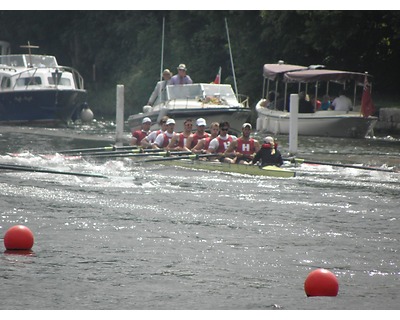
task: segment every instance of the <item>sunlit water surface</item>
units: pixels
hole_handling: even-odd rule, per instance
[[[10,254],[2,251],[0,258],[1,282],[0,309],[190,309],[260,309],[264,310],[333,309],[398,309],[400,300],[399,229],[400,173],[306,164],[296,167],[297,177],[288,179],[219,173],[165,166],[161,163],[143,163],[137,158],[95,159],[67,159],[54,153],[59,150],[107,146],[114,136],[114,126],[108,122],[71,129],[0,129],[0,162],[15,165],[38,166],[53,170],[101,174],[109,178],[101,178],[4,170],[0,170],[0,238],[12,225],[22,224],[28,226],[36,236],[31,254]],[[399,139],[383,138],[355,140],[301,137],[298,144],[299,156],[320,161],[361,164],[383,168],[399,168]],[[306,297],[303,284],[309,273],[318,268],[326,268],[335,274],[339,283],[339,294],[335,297]],[[278,139],[283,154],[288,150],[287,137],[281,135]]]

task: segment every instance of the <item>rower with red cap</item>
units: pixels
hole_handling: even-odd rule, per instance
[[[280,151],[277,149],[278,145],[274,138],[270,136],[268,136],[263,139],[263,143],[261,146],[260,150],[257,152],[252,161],[253,164],[260,163],[258,164],[262,167],[270,165],[280,166],[283,164],[283,160]]]

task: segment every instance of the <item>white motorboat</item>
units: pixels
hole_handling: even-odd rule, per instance
[[[329,82],[334,82],[342,85],[350,81],[354,82],[354,92],[353,107],[356,103],[356,98],[357,86],[364,86],[365,77],[372,78],[369,74],[344,71],[322,69],[314,67],[308,67],[293,65],[288,65],[281,62],[277,64],[268,64],[264,65],[264,77],[268,82],[267,93],[269,90],[269,81],[275,81],[275,92],[278,92],[278,82],[284,83],[284,98],[278,110],[275,96],[274,108],[267,108],[265,98],[261,99],[256,106],[256,110],[258,115],[257,124],[257,130],[261,132],[269,132],[275,134],[290,134],[290,115],[288,103],[288,84],[295,83],[297,92],[299,92],[302,84],[305,84],[306,90],[310,83],[315,84],[315,92],[312,92],[317,98],[318,94],[319,83],[324,82],[328,83],[326,87],[328,93],[329,86]],[[363,138],[372,132],[378,118],[370,115],[363,114],[362,110],[358,111],[352,111],[318,110],[313,113],[298,113],[298,135],[317,136],[342,137]]]
[[[160,95],[155,102],[153,107],[147,106],[142,107],[144,112],[129,116],[128,123],[131,130],[138,130],[141,126],[143,117],[149,117],[152,121],[151,131],[159,128],[158,123],[164,115],[176,120],[175,129],[178,132],[183,131],[183,121],[191,117],[194,121],[198,118],[204,118],[207,123],[206,131],[213,122],[229,121],[230,125],[230,130],[236,133],[241,132],[242,124],[248,121],[251,111],[248,102],[248,97],[235,94],[231,86],[227,84],[201,83],[196,84],[176,85],[169,85],[165,87],[166,94]]]
[[[83,109],[87,109],[86,96],[83,79],[79,73],[73,68],[58,65],[56,57],[48,55],[41,55],[31,54],[31,49],[39,47],[28,44],[27,46],[20,46],[29,49],[29,54],[9,54],[8,43],[1,40],[0,44],[2,51],[0,57],[0,124],[13,125],[19,125],[23,124],[52,126],[62,124],[67,124],[72,118],[77,116]]]

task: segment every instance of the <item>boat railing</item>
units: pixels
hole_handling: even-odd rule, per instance
[[[244,106],[245,108],[249,108],[249,97],[247,95],[239,94],[238,93],[237,98],[238,102]]]
[[[60,71],[64,71],[72,73],[74,80],[76,84],[76,88],[79,89],[84,89],[84,80],[83,78],[77,70],[71,67],[61,66],[57,67]]]

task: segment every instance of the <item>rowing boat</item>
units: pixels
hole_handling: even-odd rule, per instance
[[[181,159],[177,160],[170,160],[161,162],[164,164],[193,169],[234,173],[243,174],[263,176],[277,177],[282,178],[288,178],[295,177],[296,173],[294,171],[279,167],[275,166],[267,166],[261,167],[254,165],[233,164],[210,161],[194,160]]]

